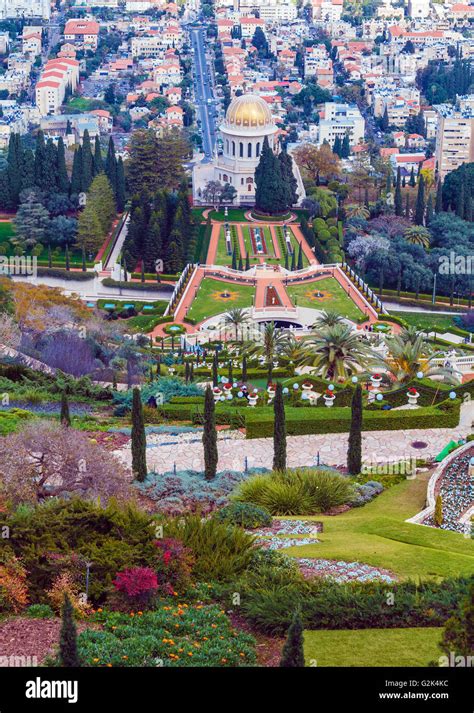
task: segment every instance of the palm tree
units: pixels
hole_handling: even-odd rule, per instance
[[[268,366],[268,382],[272,382],[273,360],[282,349],[288,337],[278,328],[276,326],[274,322],[265,323],[263,334],[263,339],[261,344],[252,345],[249,350],[249,354],[256,355],[263,355]]]
[[[344,381],[350,374],[362,367],[366,367],[376,359],[376,355],[368,344],[362,341],[356,333],[352,331],[350,326],[343,324],[337,324],[316,332],[305,340],[305,344],[308,348],[308,356],[305,361],[316,368],[317,372],[325,378],[336,378],[340,381]]]
[[[367,220],[370,216],[370,212],[365,205],[360,205],[354,204],[346,206],[346,214],[348,218],[361,218]]]
[[[413,225],[406,229],[403,234],[404,239],[410,244],[419,245],[426,249],[428,249],[430,245],[431,235],[429,230],[423,226],[417,225]]]
[[[423,335],[420,334],[414,339],[407,340],[407,332],[395,336],[387,342],[389,349],[389,355],[383,363],[388,372],[392,374],[398,383],[402,384],[414,380],[419,372],[423,373],[423,377],[441,376],[445,377],[448,381],[455,381],[450,370],[442,367],[438,367],[433,364],[433,360],[438,357],[442,356],[442,352],[437,352],[429,354],[428,347],[423,338]]]
[[[326,327],[330,327],[334,326],[343,322],[343,318],[338,312],[330,310],[322,310],[320,314],[316,319],[312,327],[314,329],[318,329]]]
[[[233,308],[226,313],[225,318],[225,324],[235,327],[235,336],[236,342],[238,339],[238,327],[248,323],[249,319],[249,315],[244,309],[240,308]]]
[[[280,357],[287,363],[291,362],[297,364],[303,361],[307,356],[307,351],[304,347],[303,343],[295,338],[292,334],[286,335],[286,340],[281,347],[279,353]]]

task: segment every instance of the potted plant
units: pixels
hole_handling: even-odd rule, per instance
[[[258,399],[258,393],[254,392],[251,394],[249,394],[248,400],[249,406],[254,407],[255,407]]]
[[[324,392],[323,397],[325,402],[325,406],[328,407],[332,407],[335,399],[335,394],[330,390],[328,389]]]
[[[371,382],[374,389],[374,390],[378,390],[380,387],[382,381],[382,377],[380,374],[376,373],[371,376]]]
[[[311,391],[313,388],[313,383],[309,381],[305,381],[302,385],[302,389],[305,391]]]
[[[414,387],[409,387],[407,394],[408,398],[408,404],[412,406],[416,406],[420,395],[416,388]]]
[[[215,402],[219,401],[220,398],[222,394],[222,390],[218,387],[214,387],[213,390],[213,394]]]

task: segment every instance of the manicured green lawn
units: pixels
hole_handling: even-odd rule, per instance
[[[425,331],[433,331],[444,332],[449,331],[450,328],[456,326],[451,315],[444,315],[428,314],[415,312],[395,311],[390,311],[392,315],[402,319],[410,325],[416,326],[418,328]]]
[[[432,661],[437,660],[441,654],[438,644],[442,635],[442,628],[429,627],[425,628],[338,630],[304,631],[304,651],[306,666],[339,667],[425,667]]]
[[[255,290],[253,286],[221,281],[206,277],[202,281],[195,298],[187,315],[190,318],[199,322],[205,319],[221,313],[224,313],[233,308],[242,308],[251,306]],[[231,295],[231,299],[221,298],[220,295],[227,292]]]
[[[11,238],[15,234],[15,230],[14,226],[12,222],[0,222],[0,243]]]
[[[211,211],[210,216],[211,220],[225,222],[227,221],[232,222],[244,222],[247,220],[245,216],[246,210],[235,208],[228,208],[228,214],[226,218],[224,209],[217,211]]]
[[[216,254],[215,258],[213,262],[217,265],[226,265],[230,266],[232,262],[232,255],[229,255],[227,251],[225,235],[225,230],[223,226],[220,230],[219,235]],[[232,240],[232,234],[231,237]]]
[[[362,312],[333,277],[328,277],[314,282],[297,285],[288,285],[287,291],[294,305],[296,297],[298,306],[311,308],[321,310],[330,310],[335,311],[341,315],[355,321],[364,316]],[[320,291],[324,296],[321,298],[312,298],[311,295]]]
[[[378,567],[389,569],[402,579],[439,578],[462,575],[471,575],[474,570],[474,540],[465,538],[457,533],[406,523],[406,519],[413,516],[425,506],[428,473],[420,473],[415,480],[406,480],[392,487],[363,507],[353,509],[339,516],[316,516],[312,519],[323,521],[324,529],[319,544],[288,548],[285,553],[295,556],[357,561]]]

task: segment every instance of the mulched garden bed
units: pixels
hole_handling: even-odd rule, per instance
[[[0,622],[0,649],[2,657],[19,656],[26,658],[35,656],[39,665],[50,655],[54,653],[55,648],[59,643],[59,639],[61,624],[61,618],[43,619],[36,619],[20,616]],[[78,622],[77,627],[79,632],[85,629],[88,625],[83,622]]]

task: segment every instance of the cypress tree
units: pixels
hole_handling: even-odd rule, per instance
[[[341,147],[341,158],[348,158],[350,155],[350,144],[349,135],[346,131],[346,133],[342,142]]]
[[[228,365],[228,376],[229,382],[233,383],[233,369],[232,362],[233,361],[229,360]]]
[[[273,470],[282,471],[286,470],[286,461],[287,457],[286,450],[286,424],[284,403],[281,383],[277,383],[273,406],[274,408],[274,447]]]
[[[286,667],[290,668],[297,667],[304,667],[305,663],[304,658],[304,650],[303,645],[304,641],[303,636],[303,627],[300,614],[298,611],[294,611],[292,622],[288,630],[286,640],[283,647],[282,656],[280,663],[280,667]]]
[[[403,208],[401,188],[401,171],[399,166],[397,172],[395,192],[394,201],[394,210],[396,216],[403,216]]]
[[[443,523],[443,508],[442,497],[439,493],[436,498],[435,504],[434,519],[435,523],[439,528]]]
[[[286,270],[289,270],[289,265],[288,252],[285,247],[285,265],[284,265]]]
[[[303,268],[303,257],[302,248],[302,244],[301,241],[299,244],[299,248],[297,264],[297,268],[298,270],[302,270]]]
[[[60,422],[62,426],[69,427],[71,424],[71,420],[70,416],[68,400],[64,390],[61,395],[61,401]]]
[[[190,368],[189,379],[190,383],[193,383],[194,379],[194,364],[192,363],[190,364]]]
[[[186,361],[185,364],[185,383],[187,384],[189,381],[189,362]]]
[[[132,409],[131,449],[132,453],[132,469],[135,479],[140,482],[144,481],[147,475],[146,454],[146,438],[144,422],[143,409],[140,391],[136,386],[133,390]]]
[[[284,148],[278,155],[278,160],[281,174],[282,188],[285,199],[283,207],[286,209],[294,205],[297,201],[297,182],[294,175],[292,158]]]
[[[381,119],[381,129],[383,132],[387,132],[389,128],[389,123],[388,110],[386,105]]]
[[[66,166],[65,154],[65,150],[64,143],[62,137],[59,137],[57,147],[57,186],[60,193],[69,193],[70,184]]]
[[[81,253],[82,255],[82,271],[85,272],[87,271],[86,258],[86,254],[85,245],[82,245]]]
[[[437,214],[443,211],[443,205],[442,188],[442,184],[441,180],[438,180],[436,195],[435,208],[436,215]]]
[[[233,270],[236,270],[237,268],[236,255],[235,246],[232,252],[232,257],[231,266]]]
[[[291,271],[294,271],[296,268],[296,252],[294,248],[292,252],[291,265]]]
[[[245,270],[250,270],[250,259],[248,251],[246,255],[245,266]]]
[[[119,212],[123,212],[125,207],[126,199],[126,191],[125,174],[123,162],[122,157],[119,157],[117,165],[117,179],[116,198],[117,208]]]
[[[333,149],[332,149],[335,154],[341,158],[341,154],[342,144],[339,135],[337,135],[334,142]]]
[[[411,187],[415,187],[416,185],[416,181],[415,174],[413,166],[412,167],[410,174],[409,185]]]
[[[243,262],[241,254],[239,257],[238,265],[238,269],[239,271],[243,271]]]
[[[8,192],[12,207],[17,207],[19,200],[19,194],[21,190],[21,182],[22,178],[21,173],[21,146],[19,134],[11,134],[9,141],[8,155],[7,159],[8,165],[7,169],[8,183]]]
[[[61,614],[61,624],[59,648],[59,659],[61,667],[79,667],[80,664],[77,647],[77,631],[74,619],[74,610],[68,594],[65,594]]]
[[[104,165],[101,151],[100,140],[98,135],[96,135],[95,140],[94,148],[93,167],[93,172],[94,176],[104,171]]]
[[[83,179],[82,176],[82,147],[80,146],[74,151],[73,162],[70,189],[71,194],[75,195],[79,194],[82,190]]]
[[[359,383],[355,389],[352,397],[351,408],[351,422],[348,445],[347,465],[350,475],[356,475],[361,472],[362,462],[362,418],[363,414],[362,407],[362,390]]]
[[[108,148],[105,165],[105,172],[108,178],[114,192],[117,201],[117,169],[118,169],[114,143],[112,136],[109,140]]]
[[[408,219],[410,219],[410,199],[408,194],[406,195],[405,212],[405,217]]]
[[[216,351],[214,354],[212,366],[212,376],[213,386],[216,387],[218,386],[218,356]]]
[[[434,216],[433,200],[432,193],[430,193],[428,197],[426,208],[425,218],[425,222],[426,226],[429,226]]]
[[[39,130],[36,137],[35,152],[35,163],[34,167],[35,179],[35,185],[44,190],[44,177],[47,172],[46,165],[46,148],[43,131]]]
[[[204,413],[204,427],[202,440],[204,451],[204,459],[205,467],[204,474],[206,480],[211,480],[215,478],[216,474],[218,460],[217,439],[217,434],[215,422],[215,406],[212,388],[208,385],[205,392]]]
[[[242,381],[245,383],[247,380],[247,359],[246,355],[244,355],[242,361]]]
[[[418,189],[416,203],[414,221],[415,225],[424,225],[425,202],[424,183],[424,179],[423,175],[420,175],[418,185]]]
[[[86,128],[83,135],[82,150],[82,183],[81,190],[86,192],[89,188],[93,178],[93,157],[89,132]]]

